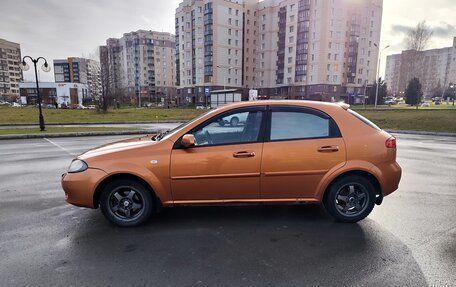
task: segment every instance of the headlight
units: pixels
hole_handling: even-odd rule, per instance
[[[76,160],[73,160],[69,167],[68,172],[69,173],[76,173],[85,171],[88,167],[88,165],[83,161],[78,159],[74,159]]]

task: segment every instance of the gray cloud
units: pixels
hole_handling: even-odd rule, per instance
[[[439,38],[446,39],[456,36],[456,27],[445,22],[442,21],[435,25],[433,25],[428,23],[428,24],[433,32],[433,37]],[[399,24],[395,24],[391,26],[391,29],[392,35],[405,35],[411,30],[415,28],[415,26],[408,26]]]
[[[2,13],[0,20],[0,38],[20,43],[24,55],[29,55],[33,57],[44,56],[51,64],[53,59],[94,54],[100,44],[104,44],[107,38],[114,37],[121,37],[125,33],[140,29],[170,32],[174,33],[174,12],[180,1],[176,0],[161,1],[153,0],[134,0],[130,1],[116,0],[99,0],[95,1],[87,0],[72,1],[58,0],[17,0],[13,1],[2,1],[1,7]],[[53,72],[45,74],[41,73],[42,80],[53,81]],[[26,79],[33,79],[33,75],[30,71],[24,74]]]

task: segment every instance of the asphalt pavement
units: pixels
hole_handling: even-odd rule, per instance
[[[2,140],[0,144],[0,286],[349,286],[456,286],[456,137],[398,135],[398,160],[404,171],[399,190],[390,196],[365,220],[357,224],[340,224],[333,221],[321,207],[308,205],[290,206],[184,207],[166,209],[144,226],[136,228],[120,228],[110,225],[102,216],[100,211],[75,207],[65,203],[59,179],[74,156],[92,147],[124,138],[115,136],[17,140]]]

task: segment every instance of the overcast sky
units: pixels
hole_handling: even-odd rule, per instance
[[[71,56],[95,57],[99,45],[105,44],[106,39],[110,37],[120,37],[124,33],[140,29],[170,32],[174,33],[174,12],[180,0],[72,0],[16,0],[12,1],[2,1],[0,5],[0,38],[20,43],[23,55],[29,55],[33,57],[45,56],[51,64],[53,59],[64,58]],[[456,35],[456,0],[384,0],[381,46],[391,45],[390,49],[384,52],[382,59],[382,72],[384,68],[386,55],[400,52],[403,48],[403,38],[408,29],[414,26],[421,20],[426,20],[435,32],[430,48],[434,48],[451,46]],[[40,78],[44,81],[53,81],[53,72],[48,73],[40,72]],[[23,74],[26,80],[34,79],[33,75],[30,71]]]

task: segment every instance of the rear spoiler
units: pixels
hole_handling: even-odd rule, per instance
[[[339,105],[339,106],[345,110],[348,110],[350,107],[350,105],[343,102],[336,103]]]

